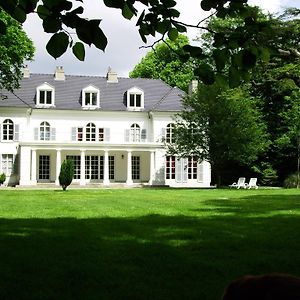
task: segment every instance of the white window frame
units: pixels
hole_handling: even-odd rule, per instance
[[[173,143],[174,137],[174,132],[175,124],[173,123],[169,123],[166,128],[165,135],[165,142],[167,143],[171,143],[169,144]]]
[[[141,142],[141,128],[137,123],[133,123],[130,127],[130,142]]]
[[[140,89],[137,87],[133,87],[128,90],[127,91],[127,109],[130,110],[137,110],[137,111],[145,109],[144,108],[144,91]],[[140,106],[137,106],[137,100],[136,96],[139,95],[140,97]],[[134,96],[134,102],[132,106],[130,100],[131,96]]]
[[[1,173],[3,173],[7,176],[9,177],[10,176],[14,173],[14,158],[15,158],[13,154],[1,154]]]
[[[96,142],[98,137],[97,130],[97,129],[96,125],[92,122],[88,123],[85,127],[85,141],[88,142]],[[88,137],[89,134],[89,139]]]
[[[5,119],[2,124],[2,141],[13,141],[14,139],[14,122],[10,119]]]
[[[45,83],[37,87],[36,92],[36,107],[40,107],[44,108],[55,107],[55,91],[54,87],[49,84],[45,82]],[[47,92],[51,92],[51,103],[46,103],[47,99]],[[41,100],[40,95],[41,97],[41,92],[45,92],[44,99],[42,100],[45,100],[45,103],[42,103]]]
[[[87,109],[93,109],[100,108],[100,90],[97,88],[91,85],[88,86],[82,90],[82,108]],[[92,94],[96,94],[96,103],[95,105],[91,104],[92,98]],[[89,94],[90,102],[91,103],[86,103],[86,94]]]
[[[45,121],[44,121],[40,123],[39,128],[39,140],[44,141],[50,141],[51,139],[51,126],[49,122]]]

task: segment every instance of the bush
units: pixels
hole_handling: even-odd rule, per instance
[[[1,173],[3,174],[0,174],[0,185],[4,183],[6,179],[6,177],[5,173]]]
[[[65,191],[67,188],[72,182],[74,175],[74,165],[72,160],[64,160],[61,166],[59,177],[59,182],[63,189]]]
[[[283,184],[285,188],[297,188],[298,180],[298,175],[299,174],[295,173],[290,175],[285,179]]]
[[[263,185],[272,186],[276,184],[278,178],[276,170],[275,170],[270,166],[269,166],[263,170],[262,173],[262,179],[261,181]]]

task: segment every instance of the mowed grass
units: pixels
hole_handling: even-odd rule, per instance
[[[102,189],[82,190],[55,191],[51,190],[0,190],[0,299],[143,299],[198,299],[205,300],[220,299],[224,288],[232,279],[245,274],[259,274],[271,272],[283,272],[300,276],[300,190],[221,190],[149,189]]]

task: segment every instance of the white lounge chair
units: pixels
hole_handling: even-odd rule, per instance
[[[245,177],[241,177],[239,178],[237,183],[235,182],[232,184],[228,186],[231,188],[236,188],[238,189],[242,188],[246,188],[247,186],[246,182],[245,184],[246,179]]]
[[[258,189],[257,182],[257,178],[250,178],[250,180],[248,184],[246,184],[246,188],[249,189],[253,188]]]

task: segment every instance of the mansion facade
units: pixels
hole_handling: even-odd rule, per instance
[[[119,184],[126,186],[142,185],[164,185],[174,187],[209,187],[211,178],[210,164],[205,161],[199,162],[195,157],[179,158],[167,155],[166,143],[172,142],[172,131],[175,115],[182,109],[181,100],[183,92],[177,88],[173,88],[160,80],[144,79],[118,78],[116,73],[109,70],[106,77],[65,75],[63,67],[57,67],[54,74],[30,74],[28,68],[24,69],[24,75],[19,88],[12,93],[4,90],[0,91],[0,161],[0,173],[6,173],[6,185],[28,186],[51,183],[59,185],[58,179],[62,160],[71,159],[74,163],[74,175],[73,184],[83,185],[96,184],[100,186],[109,186]]]

